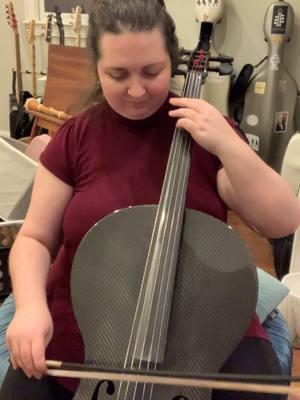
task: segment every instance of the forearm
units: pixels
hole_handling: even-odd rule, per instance
[[[226,190],[224,199],[228,205],[244,219],[247,224],[254,228],[261,234],[268,237],[277,237],[284,236],[295,231],[299,223],[300,215],[299,204],[287,182],[283,180],[279,174],[269,167],[250,149],[248,145],[238,138],[235,139],[220,154],[220,158],[223,164],[225,173],[229,183]]]
[[[21,307],[46,304],[46,294],[45,290],[48,273],[50,266],[50,254],[48,250],[43,244],[32,238],[23,235],[19,235],[14,244],[11,251],[9,261],[9,265],[13,288],[14,297],[17,309]]]

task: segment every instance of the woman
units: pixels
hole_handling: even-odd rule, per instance
[[[220,114],[212,106],[201,100],[174,98],[169,94],[170,76],[177,66],[177,41],[174,24],[160,0],[98,0],[90,14],[89,45],[95,58],[104,101],[65,123],[42,155],[35,182],[31,203],[26,220],[11,252],[10,265],[16,308],[15,316],[7,331],[7,339],[13,368],[9,369],[0,394],[0,399],[38,398],[49,399],[71,399],[78,383],[72,380],[56,380],[42,375],[46,372],[45,351],[48,359],[59,359],[81,363],[83,356],[82,342],[74,317],[70,301],[69,280],[72,261],[80,240],[95,222],[117,209],[133,205],[158,202],[170,145],[175,125],[187,129],[198,145],[194,145],[189,185],[187,195],[187,206],[203,211],[225,221],[228,207],[238,213],[251,227],[267,237],[282,236],[294,231],[300,221],[298,202],[286,183],[257,157]],[[222,368],[223,372],[280,373],[278,362],[257,317],[254,316],[246,336]],[[214,399],[245,399],[245,394],[216,392],[212,395]],[[259,394],[246,396],[249,399],[266,399]],[[51,268],[52,257],[58,253]],[[59,245],[62,232],[63,244]]]

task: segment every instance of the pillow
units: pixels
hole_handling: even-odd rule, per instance
[[[256,312],[261,323],[265,321],[268,316],[281,302],[285,298],[289,292],[289,289],[277,279],[272,276],[261,269],[257,267],[258,281],[258,297],[256,309]]]

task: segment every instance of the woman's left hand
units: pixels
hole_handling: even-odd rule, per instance
[[[170,117],[178,118],[177,125],[178,128],[182,128],[189,132],[197,143],[206,150],[220,158],[222,152],[228,144],[232,143],[233,140],[239,139],[231,126],[227,122],[221,113],[211,105],[202,99],[182,98],[170,98],[170,104],[179,108],[169,111]]]

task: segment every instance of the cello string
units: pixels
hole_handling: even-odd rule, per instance
[[[131,335],[130,342],[128,348],[128,350],[129,351],[129,347],[131,342],[132,342],[133,338],[133,334],[134,326],[133,327],[132,333]],[[175,147],[175,153],[177,152],[176,148],[178,145],[178,141],[179,140],[175,141],[175,146],[172,147]],[[128,359],[129,353],[128,351],[126,358],[125,361],[125,367],[128,361]],[[141,296],[139,296],[138,304],[141,303]],[[134,354],[135,356],[136,354],[136,347],[135,345]],[[137,324],[136,323],[135,319],[133,325]],[[133,360],[131,366],[132,368],[133,366]],[[144,277],[143,279],[145,279],[145,274]],[[173,153],[174,155],[174,151],[173,149]],[[138,307],[137,308],[138,310]]]
[[[179,132],[183,140],[181,163],[182,162],[181,170],[177,179],[182,186],[184,186],[184,182],[189,170],[190,158],[190,144],[191,142],[189,134]],[[192,82],[188,87],[188,91],[185,93],[185,97],[200,97],[201,79],[201,74],[199,79],[199,74],[194,72],[198,69],[194,69],[193,73],[191,74]],[[161,281],[160,294],[161,298],[162,289],[167,289],[164,291],[163,312],[163,317],[159,320],[161,321],[159,329],[159,342],[162,335],[162,331],[165,311],[166,307],[166,302],[168,299],[168,295],[171,278],[170,275],[171,270],[169,269],[167,284],[167,288],[163,287],[163,283]],[[174,210],[176,211],[178,206],[183,207],[185,202],[185,191],[177,185],[173,185],[173,191],[175,191],[175,201]],[[171,254],[170,264],[172,264],[174,257],[176,257],[176,249],[171,245],[175,242],[169,234],[169,238],[166,252]],[[170,231],[178,231],[180,223],[180,218],[174,218],[174,211],[171,217],[170,216],[171,222]],[[158,353],[159,345],[157,348],[156,361],[153,370],[156,370],[157,366]],[[159,321],[158,314],[159,310],[157,307],[155,321],[157,326],[157,321]],[[166,257],[165,256],[165,265],[170,258]],[[149,372],[150,363],[148,361],[147,370]],[[176,223],[176,229],[171,227]],[[152,339],[152,346],[154,339],[154,333]],[[153,389],[153,383],[151,386],[151,392]],[[164,273],[166,269],[166,264],[164,267]]]
[[[189,85],[188,89],[191,89],[187,92],[185,97],[200,97],[200,94],[202,82],[202,75],[197,72],[201,69],[198,68],[194,68],[192,73],[194,77],[192,85]],[[184,177],[187,176],[190,167],[188,162],[190,161],[188,156],[186,156],[190,154],[190,140],[185,140],[185,149],[183,146],[183,152],[186,151],[183,160],[184,163],[183,170],[180,175],[178,180],[180,181],[184,180]],[[175,202],[179,203],[180,206],[183,207],[185,202],[185,192],[179,189],[179,186],[175,197]],[[171,252],[171,262],[175,255],[176,257],[174,246],[170,251],[170,237],[169,240],[167,251]],[[163,326],[162,321],[164,321],[164,317],[162,316],[159,331],[160,333],[159,338],[162,334],[162,330]],[[166,302],[168,298],[165,294],[163,310],[164,315],[166,307]],[[168,287],[170,283],[170,278],[169,278],[166,289],[165,293],[169,293]],[[175,231],[178,230],[179,220],[177,217],[176,227]],[[157,362],[156,362],[153,369],[156,370],[157,366]],[[157,348],[157,354],[156,361],[158,357],[158,346]],[[189,137],[185,134],[184,138],[186,139]],[[173,216],[172,224],[174,224],[174,214]],[[157,309],[156,318],[157,322],[158,311]],[[167,256],[164,261],[167,262]],[[181,132],[181,136],[185,133]],[[177,209],[175,205],[175,210]],[[173,188],[176,189],[176,186]],[[161,288],[162,290],[162,283]],[[152,389],[153,391],[153,384]],[[170,276],[170,270],[169,273]]]
[[[171,166],[170,173],[166,175],[168,184],[164,186],[167,187],[167,192],[169,191],[170,187],[174,187],[175,183],[174,178],[179,173],[175,171],[178,167],[176,160],[178,157],[178,145],[181,138],[177,131],[176,133],[177,137],[175,137],[176,141],[176,149],[171,153],[174,155],[171,160]],[[166,216],[165,220],[169,220],[168,219],[169,210],[171,206],[171,202],[170,196],[166,193],[165,198],[170,200],[163,203],[163,211]],[[150,347],[150,351],[148,357],[147,370],[149,370],[150,366],[154,335],[152,335],[152,342]],[[162,236],[166,236],[168,226],[166,222],[163,227]],[[160,247],[160,259],[161,261],[163,247]],[[151,303],[154,304],[153,302],[154,290],[152,290],[152,296]],[[145,384],[144,386],[143,394],[142,398],[144,398],[145,390]],[[144,340],[142,352],[143,354],[144,350],[145,340]],[[165,274],[165,272],[163,269],[163,279]],[[156,319],[153,324],[157,325]],[[162,296],[160,291],[159,298]],[[140,360],[139,369],[141,366],[141,362]],[[156,282],[158,275],[156,273]],[[135,392],[134,399],[136,395],[136,387]],[[140,359],[142,361],[142,353]],[[153,329],[152,327],[152,332],[154,332]],[[165,242],[165,239],[162,240]],[[174,168],[174,164],[176,168]],[[157,313],[156,316],[157,318]]]
[[[141,353],[140,362],[139,369],[141,365],[141,362],[143,354],[142,355]],[[166,204],[163,206],[171,208],[170,207],[170,203],[169,205],[167,204],[166,206]],[[149,370],[149,365],[151,360],[148,357],[149,361],[148,364],[148,368]],[[154,293],[152,289],[152,302],[153,300],[153,293]],[[166,224],[165,226],[165,230],[164,234],[165,236],[166,228]],[[161,253],[159,257],[160,259],[161,257]],[[150,357],[151,353],[151,350],[149,356]],[[125,363],[126,366],[127,362],[127,360]],[[156,275],[156,280],[157,278],[157,273]],[[175,151],[175,155],[176,157],[176,153]],[[166,187],[169,188],[169,186]],[[193,84],[192,87],[193,89]],[[174,172],[174,167],[173,170]],[[162,253],[162,248],[161,251]],[[141,352],[143,353],[143,351]],[[182,136],[182,133],[181,134]],[[178,159],[178,156],[177,157]],[[155,324],[156,326],[156,323]]]
[[[137,311],[134,318],[134,319],[131,333],[128,346],[127,349],[127,353],[125,357],[124,368],[126,367],[128,361],[129,355],[129,351],[132,341],[134,338],[134,328],[136,325],[137,315]],[[171,153],[176,155],[178,144],[178,137],[175,137],[175,139],[173,147],[173,153]],[[133,357],[131,363],[131,368],[133,368],[134,359],[136,354],[136,348],[137,346],[135,345],[133,353]],[[138,301],[137,310],[139,309],[139,305],[142,301],[141,296],[142,292],[141,290],[140,295]],[[170,166],[166,169],[172,170],[172,165],[175,161],[171,159],[171,169]],[[142,286],[143,286],[145,282],[144,282],[146,274],[145,273],[143,277]],[[121,389],[121,385],[119,388],[118,397],[119,399]],[[144,311],[145,303],[145,298],[143,307],[142,312]],[[127,384],[126,395],[128,391],[128,382]],[[170,182],[168,183],[167,181],[167,185],[171,183]],[[139,367],[140,368],[141,366],[141,361]],[[141,354],[140,361],[142,357],[142,355]],[[151,241],[154,238],[152,237]],[[153,299],[153,294],[152,297]]]
[[[188,136],[182,132],[181,134],[185,140],[183,148],[184,157],[183,158],[183,165],[182,170],[178,178],[178,182],[182,182],[187,175],[189,170],[190,159],[189,158],[191,141],[190,141]],[[192,97],[199,96],[200,94],[201,80],[201,76],[198,80],[199,75],[198,74],[194,76],[193,84],[189,87],[190,91],[186,96]],[[175,187],[175,201],[180,207],[184,207],[185,199],[185,193],[178,185],[176,193],[176,186]],[[173,245],[174,242],[170,236],[169,238],[167,252],[171,253],[171,262],[176,257],[176,253]],[[174,218],[174,213],[173,215],[171,225],[176,224],[175,232],[178,231],[180,222],[178,218]],[[165,312],[166,306],[167,296],[165,296],[164,304],[163,309]],[[159,331],[161,338],[162,327],[163,327],[161,322]],[[168,293],[169,291],[168,287],[165,292]],[[168,258],[165,258],[165,263],[167,262]],[[170,283],[170,278],[167,285],[167,287]],[[175,210],[177,209],[177,206],[174,206]],[[160,320],[163,321],[164,317]]]
[[[160,272],[160,286],[156,283],[154,288],[157,293],[158,290],[158,295],[156,295],[157,298],[153,302],[154,289],[152,293],[152,299],[151,301],[153,305],[152,310],[151,317],[154,316],[154,321],[151,327],[150,334],[152,333],[152,337],[148,354],[147,365],[146,369],[149,371],[150,368],[150,364],[153,360],[153,347],[154,343],[155,335],[157,336],[156,328],[157,324],[158,314],[162,303],[161,299],[162,295],[163,282],[165,282],[167,276],[166,272],[167,252],[165,251],[166,243],[166,236],[171,240],[172,236],[167,233],[173,230],[171,226],[169,230],[170,211],[173,201],[171,196],[167,193],[166,195],[169,200],[164,205],[165,222],[161,234],[164,245],[160,250],[160,271],[157,271],[156,281],[157,283],[158,272]],[[178,145],[179,143],[179,153],[183,144],[179,142],[183,140],[176,131],[177,139],[177,148],[173,156],[172,164],[176,165],[172,167],[170,176],[168,176],[169,184],[167,187],[168,191],[173,190],[176,184],[175,177],[181,174],[176,170],[183,167],[175,160],[179,158],[178,151]],[[142,398],[144,398],[146,387],[146,385],[144,385]],[[151,389],[150,397],[152,397],[152,384]],[[165,292],[163,296],[166,296]],[[160,351],[157,348],[157,352]],[[157,341],[160,343],[160,340]],[[156,355],[156,359],[158,352]]]
[[[193,81],[192,85],[188,86],[192,88],[192,92],[195,90],[194,85],[198,86],[198,79],[194,79],[191,81]],[[152,344],[150,350],[150,352],[148,360],[148,364],[147,368],[149,371],[150,361],[151,361],[150,357],[152,353],[153,341],[152,339]],[[194,74],[190,77],[193,77],[198,78],[198,73],[195,77]],[[165,297],[164,305],[165,303],[166,305],[166,299],[167,301],[168,297]],[[157,324],[157,318],[156,316],[155,325],[156,326]],[[166,256],[165,260],[165,264],[166,263],[168,259]],[[189,92],[188,97],[191,97],[191,93],[190,94]],[[172,256],[171,254],[171,258],[174,258],[174,254]],[[195,97],[195,94],[193,94],[192,97]],[[188,136],[184,136],[185,140],[187,137]],[[157,314],[159,310],[160,309],[157,309]],[[159,296],[160,299],[161,295],[161,293]],[[157,329],[154,329],[154,333],[156,330]],[[200,87],[201,85],[201,80],[200,82]],[[159,344],[160,342],[160,337],[159,339]],[[171,222],[174,224],[174,221]],[[174,199],[178,202],[178,200]],[[177,224],[178,226],[178,222],[177,220]],[[166,228],[165,226],[165,230],[166,232]],[[170,247],[169,245],[168,243],[168,247]],[[153,294],[152,296],[152,300],[153,298]],[[153,300],[151,302],[152,304],[153,302]],[[165,308],[166,307],[164,307],[163,312]],[[174,219],[174,217],[173,216],[173,221]],[[174,250],[173,249],[173,254],[174,252]],[[173,170],[174,172],[174,167]],[[182,176],[182,171],[181,174]],[[169,249],[168,250],[170,253]],[[165,271],[164,273],[165,276]],[[165,268],[163,269],[165,270]],[[160,304],[159,302],[158,304]],[[182,133],[181,134],[182,136]],[[178,176],[178,173],[177,174]],[[181,180],[182,182],[182,179]],[[182,204],[182,201],[181,202]],[[170,205],[169,206],[170,208]],[[172,229],[171,230],[172,232]],[[161,335],[160,336],[161,338]],[[156,366],[155,367],[156,369]]]

